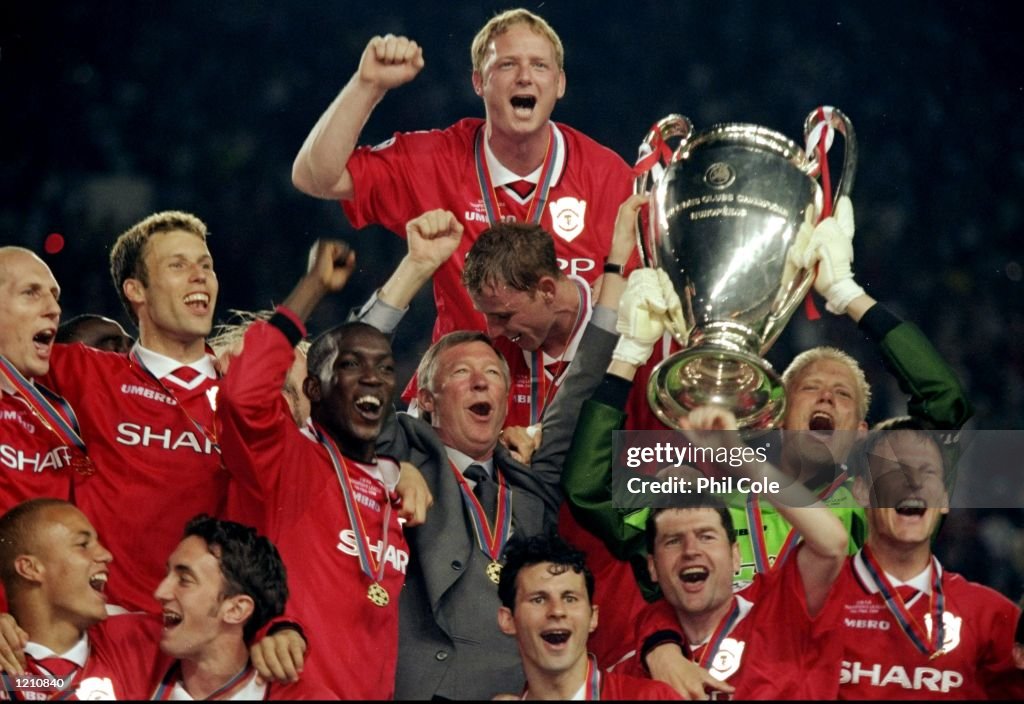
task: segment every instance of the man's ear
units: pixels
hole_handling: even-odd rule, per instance
[[[537,290],[546,304],[551,304],[553,301],[557,292],[557,284],[553,276],[546,275],[545,276],[541,276],[537,283]]]
[[[45,573],[45,568],[35,555],[18,555],[14,560],[14,566],[16,574],[28,581],[33,582],[41,582],[42,578]]]
[[[244,594],[240,594],[227,598],[223,603],[221,609],[222,617],[225,622],[231,625],[244,625],[253,614],[255,605],[252,597]]]
[[[559,75],[557,96],[559,99],[563,97],[565,93],[567,84],[566,75],[564,70],[560,70]]]
[[[305,378],[303,382],[303,391],[311,403],[318,403],[322,400],[320,378],[310,375]]]
[[[647,565],[650,578],[652,582],[657,583],[658,582],[657,571],[653,555],[649,554],[647,556]]]
[[[418,406],[426,412],[431,413],[434,411],[435,399],[433,394],[428,390],[420,386],[417,391],[417,396]]]
[[[864,508],[870,508],[870,487],[868,482],[861,474],[855,477],[852,488],[852,493],[857,502]]]
[[[597,629],[599,622],[599,609],[598,605],[592,605],[592,613],[590,621],[588,633],[593,633]]]
[[[478,96],[482,96],[483,88],[483,79],[482,75],[480,71],[474,70],[472,74],[472,83],[474,91]]]
[[[134,278],[127,278],[122,285],[122,289],[127,300],[134,304],[140,304],[144,302],[145,298],[145,288],[141,280]]]
[[[516,629],[514,619],[511,610],[504,606],[500,606],[498,610],[497,619],[500,630],[505,634],[511,636],[516,636]]]

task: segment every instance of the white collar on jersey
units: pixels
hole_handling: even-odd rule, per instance
[[[27,643],[24,649],[25,653],[37,660],[50,657],[59,657],[73,662],[80,667],[84,667],[90,653],[90,646],[87,632],[83,633],[82,637],[67,651],[63,653],[56,653],[49,648],[41,644],[31,641]]]
[[[523,179],[536,185],[539,181],[543,164],[526,176],[519,176],[504,166],[497,158],[489,146],[489,142],[485,138],[485,155],[492,185],[496,187],[503,186]],[[554,128],[554,133],[558,148],[556,161],[554,165],[552,182],[556,182],[564,170],[566,153],[564,135],[554,122],[549,122]]]
[[[931,561],[923,571],[906,581],[902,581],[885,571],[887,578],[892,586],[896,587],[904,585],[910,586],[927,595],[931,594]],[[879,590],[871,578],[864,561],[862,550],[854,556],[853,566],[858,576],[860,581],[871,594],[877,594]],[[942,574],[942,565],[936,560],[938,567],[940,578]]]
[[[140,344],[136,342],[132,349],[143,363],[158,379],[162,379],[183,366],[189,366],[201,375],[193,385],[198,385],[203,377],[217,379],[213,356],[208,353],[198,360],[186,365],[162,354],[145,348]]]

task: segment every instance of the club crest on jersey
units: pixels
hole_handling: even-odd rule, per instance
[[[76,689],[75,693],[77,698],[81,700],[112,700],[117,699],[114,690],[112,682],[110,678],[88,677],[83,680]]]
[[[948,654],[959,645],[962,621],[961,617],[956,616],[945,610],[942,615],[943,625],[943,641],[942,650]],[[924,620],[925,628],[930,638],[932,632],[932,619],[931,614],[924,614]]]
[[[711,664],[710,674],[720,680],[725,681],[739,669],[745,647],[745,641],[738,641],[728,636],[722,642]]]
[[[567,196],[558,199],[548,204],[554,232],[563,239],[570,242],[582,233],[585,223],[586,201]]]

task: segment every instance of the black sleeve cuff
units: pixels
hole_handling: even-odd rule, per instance
[[[296,324],[286,315],[280,312],[275,312],[269,320],[269,324],[279,329],[293,347],[297,345],[303,338],[302,332]]]
[[[881,342],[888,333],[902,323],[902,319],[886,306],[880,303],[875,303],[862,317],[857,326],[876,342]]]
[[[661,645],[669,643],[675,644],[682,649],[683,639],[679,633],[671,630],[662,630],[656,632],[644,640],[641,649],[641,663],[643,664],[644,670],[649,672],[646,660],[647,655],[655,648]]]
[[[592,401],[618,409],[622,409],[627,401],[630,392],[632,388],[632,382],[612,374],[606,374],[592,396]]]

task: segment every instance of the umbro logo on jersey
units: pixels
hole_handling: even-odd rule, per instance
[[[131,395],[135,395],[160,402],[170,405],[178,404],[174,398],[152,388],[145,386],[130,384],[122,384],[120,389],[122,394]]]

